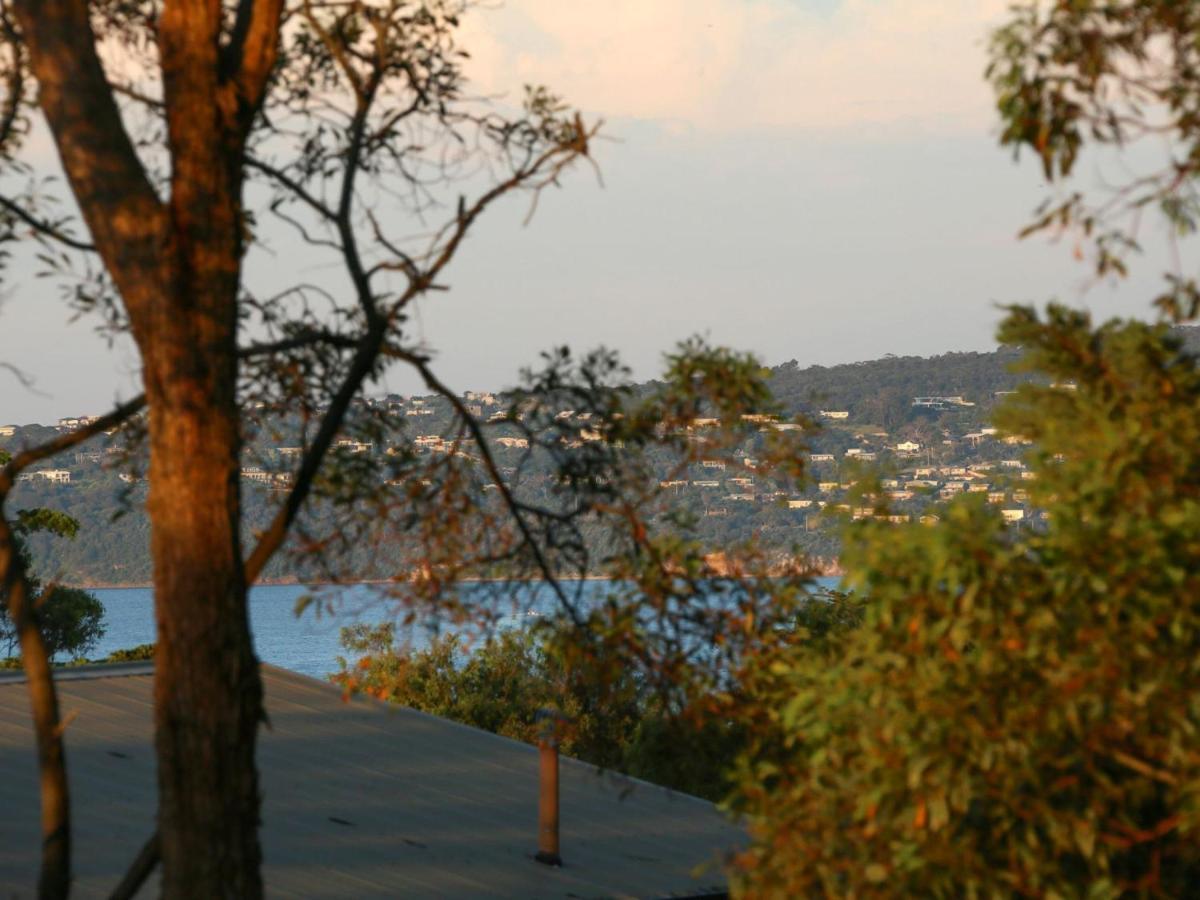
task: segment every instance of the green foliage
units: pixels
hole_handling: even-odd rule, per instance
[[[1027,309],[1013,309],[1001,329],[1003,341],[1026,348],[1028,365],[1055,382],[1073,381],[1077,390],[1026,384],[996,416],[1003,429],[1033,438],[1031,493],[1049,518],[1035,527],[1011,528],[977,498],[963,497],[945,506],[934,526],[855,523],[847,533],[843,558],[849,582],[869,598],[861,627],[835,631],[831,640],[783,645],[748,667],[744,716],[757,737],[741,760],[735,805],[748,816],[755,842],[741,861],[741,889],[756,896],[958,897],[1025,896],[1051,897],[1188,896],[1200,882],[1200,384],[1197,363],[1163,327],[1117,321],[1093,328],[1087,316],[1052,306],[1044,319]]]
[[[21,556],[33,599],[33,611],[51,657],[63,655],[78,659],[88,653],[105,633],[103,604],[94,595],[81,589],[52,585],[44,588],[33,570],[26,539],[29,535],[40,532],[73,539],[79,531],[79,521],[62,512],[43,508],[18,510],[15,525],[16,552]],[[7,598],[0,594],[0,645],[9,659],[13,658],[19,644],[19,636],[8,614]]]
[[[339,658],[340,671],[331,677],[347,691],[359,692],[529,743],[535,743],[542,732],[539,710],[554,710],[566,720],[559,726],[560,748],[567,755],[680,790],[714,799],[729,787],[723,776],[739,745],[736,733],[725,723],[667,714],[660,699],[646,694],[629,674],[603,683],[580,671],[569,671],[547,641],[538,640],[529,631],[506,631],[474,648],[455,635],[438,638],[425,650],[411,652],[397,646],[393,625],[359,626],[342,629],[342,645],[358,658],[352,662]]]
[[[99,662],[112,663],[148,661],[153,661],[155,653],[155,644],[151,643],[136,646],[131,648],[125,648],[114,651]]]
[[[50,586],[36,599],[36,617],[47,646],[47,651],[52,657],[62,655],[81,657],[87,654],[105,633],[103,605],[93,593],[76,588]]]

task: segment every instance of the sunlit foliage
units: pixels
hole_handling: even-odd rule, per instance
[[[1027,384],[997,414],[1003,430],[1032,437],[1030,493],[1046,517],[1027,527],[1007,527],[988,505],[966,496],[945,506],[936,525],[856,523],[845,537],[847,581],[865,597],[863,625],[834,631],[828,640],[781,646],[746,669],[754,699],[744,707],[762,739],[742,760],[735,806],[747,815],[755,842],[741,860],[741,888],[749,896],[968,897],[1187,896],[1200,881],[1200,745],[1200,370],[1164,327],[1117,321],[1094,327],[1086,315],[1053,306],[1044,317],[1015,308],[1000,328],[1003,341],[1026,348],[1028,366],[1076,389]]]

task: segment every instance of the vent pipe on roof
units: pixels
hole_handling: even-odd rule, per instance
[[[559,773],[558,726],[563,717],[557,710],[543,709],[536,714],[535,720],[541,723],[539,742],[539,812],[537,861],[546,865],[561,866],[559,835]]]

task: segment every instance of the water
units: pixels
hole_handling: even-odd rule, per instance
[[[353,585],[338,588],[335,595],[325,588],[321,595],[337,597],[336,611],[317,615],[312,606],[299,617],[295,614],[297,599],[314,591],[303,585],[257,586],[250,591],[250,618],[258,656],[266,663],[321,679],[338,669],[337,657],[344,654],[340,641],[340,628],[357,623],[376,625],[395,619],[395,608],[382,599],[370,585]],[[93,590],[105,607],[106,634],[88,656],[93,659],[102,658],[117,650],[155,642],[152,589],[147,588],[119,588]],[[412,645],[419,649],[429,637],[418,631],[409,636]],[[544,584],[529,587],[535,607],[539,590],[547,592]],[[821,578],[816,581],[824,587],[836,587],[837,578]],[[603,591],[605,582],[590,582],[585,591]],[[513,626],[522,620],[513,616],[500,624]],[[477,585],[468,589],[486,593],[488,585]]]
[[[394,620],[394,611],[368,584],[338,588],[334,613],[323,611],[318,615],[313,606],[297,617],[296,606],[299,597],[313,593],[313,589],[302,585],[255,586],[250,593],[250,615],[257,653],[264,662],[321,679],[338,669],[337,657],[344,654],[340,641],[340,628],[357,623],[375,625]],[[105,607],[106,634],[89,654],[89,658],[103,658],[115,651],[155,642],[153,591],[148,588],[97,589],[93,592]]]

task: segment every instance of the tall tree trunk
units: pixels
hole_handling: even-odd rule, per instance
[[[165,0],[156,23],[171,174],[168,198],[159,198],[132,144],[97,54],[88,0],[16,0],[15,7],[39,89],[39,100],[93,241],[120,292],[142,357],[150,431],[150,495],[157,631],[155,711],[160,797],[159,824],[164,896],[255,898],[261,895],[258,783],[254,759],[262,689],[250,634],[239,530],[239,418],[237,404],[237,306],[242,250],[242,162],[245,143],[276,59],[283,0],[241,0],[229,31],[222,38],[223,4],[213,0]]]
[[[239,536],[239,423],[235,399],[234,306],[231,298],[210,295],[192,299],[181,296],[165,307],[155,329],[160,339],[145,349],[150,415],[150,494],[157,630],[155,705],[160,805],[159,813],[164,897],[260,897],[259,801],[255,757],[256,731],[261,713],[261,680],[251,641]],[[191,316],[172,311],[188,304],[203,310]],[[189,280],[203,293],[205,277]]]
[[[258,782],[255,761],[256,732],[261,716],[261,682],[250,634],[239,522],[240,423],[237,402],[237,307],[241,259],[241,179],[242,133],[232,125],[236,106],[219,85],[217,3],[171,2],[164,5],[159,33],[172,173],[167,212],[170,238],[164,248],[164,297],[143,309],[139,318],[149,340],[139,338],[150,413],[150,497],[158,643],[156,659],[156,736],[160,795],[159,826],[165,897],[261,897]]]

